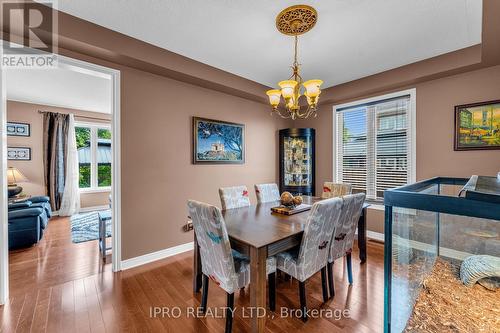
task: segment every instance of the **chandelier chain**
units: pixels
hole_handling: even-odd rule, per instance
[[[294,36],[294,66],[297,66],[298,64],[297,57],[298,59],[298,36]]]

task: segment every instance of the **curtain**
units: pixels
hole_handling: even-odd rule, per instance
[[[66,154],[67,158],[66,162],[65,183],[61,204],[59,211],[59,216],[70,216],[79,212],[80,208],[79,176],[78,151],[77,151],[75,130],[74,115],[70,113],[69,118],[69,122],[67,136]]]
[[[66,176],[67,143],[69,123],[69,115],[65,114],[46,112],[43,116],[43,144],[44,176],[47,196],[49,196],[52,209],[57,212],[60,209]]]

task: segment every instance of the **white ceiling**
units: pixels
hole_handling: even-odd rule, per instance
[[[482,0],[315,0],[296,1],[248,0],[150,0],[146,1],[128,0],[115,1],[91,0],[58,0],[60,10],[199,61],[269,86],[289,76],[289,66],[292,61],[293,38],[281,34],[275,30],[275,17],[281,10],[290,5],[302,3],[311,5],[318,10],[318,24],[299,40],[299,62],[303,64],[302,73],[303,79],[320,78],[329,86],[349,81],[480,43],[481,37]]]
[[[47,69],[6,69],[6,85],[7,99],[31,103],[70,108],[88,111],[107,113],[111,113],[112,90],[111,79],[105,77],[101,74],[88,71],[85,73],[69,69],[61,65],[59,68]]]

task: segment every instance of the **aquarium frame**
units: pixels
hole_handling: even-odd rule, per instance
[[[443,213],[496,220],[500,220],[500,204],[488,201],[481,201],[481,195],[477,194],[473,199],[464,197],[452,196],[443,196],[439,195],[441,191],[441,185],[451,185],[464,186],[469,182],[469,178],[436,177],[384,191],[385,218],[384,239],[384,333],[391,333],[391,306],[392,268],[392,235],[393,207],[400,207],[427,211],[439,213]],[[420,191],[438,184],[438,194],[418,193]],[[437,253],[439,256],[439,242],[437,242]],[[439,228],[439,216],[437,222]],[[486,195],[484,200],[488,200]]]

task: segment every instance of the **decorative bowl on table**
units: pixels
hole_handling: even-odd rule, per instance
[[[295,196],[295,197],[289,192],[284,192],[281,194],[280,201],[282,206],[289,208],[294,208],[299,205],[302,204],[303,200],[301,196]]]
[[[280,202],[280,206],[276,207],[271,207],[271,212],[275,213],[287,215],[291,215],[299,213],[310,209],[312,205],[303,204],[303,198],[300,196],[293,196],[290,192],[285,192],[281,195]]]
[[[293,199],[294,199],[293,195],[289,192],[283,192],[281,195],[280,199],[281,205],[286,207],[290,207],[294,205]]]

